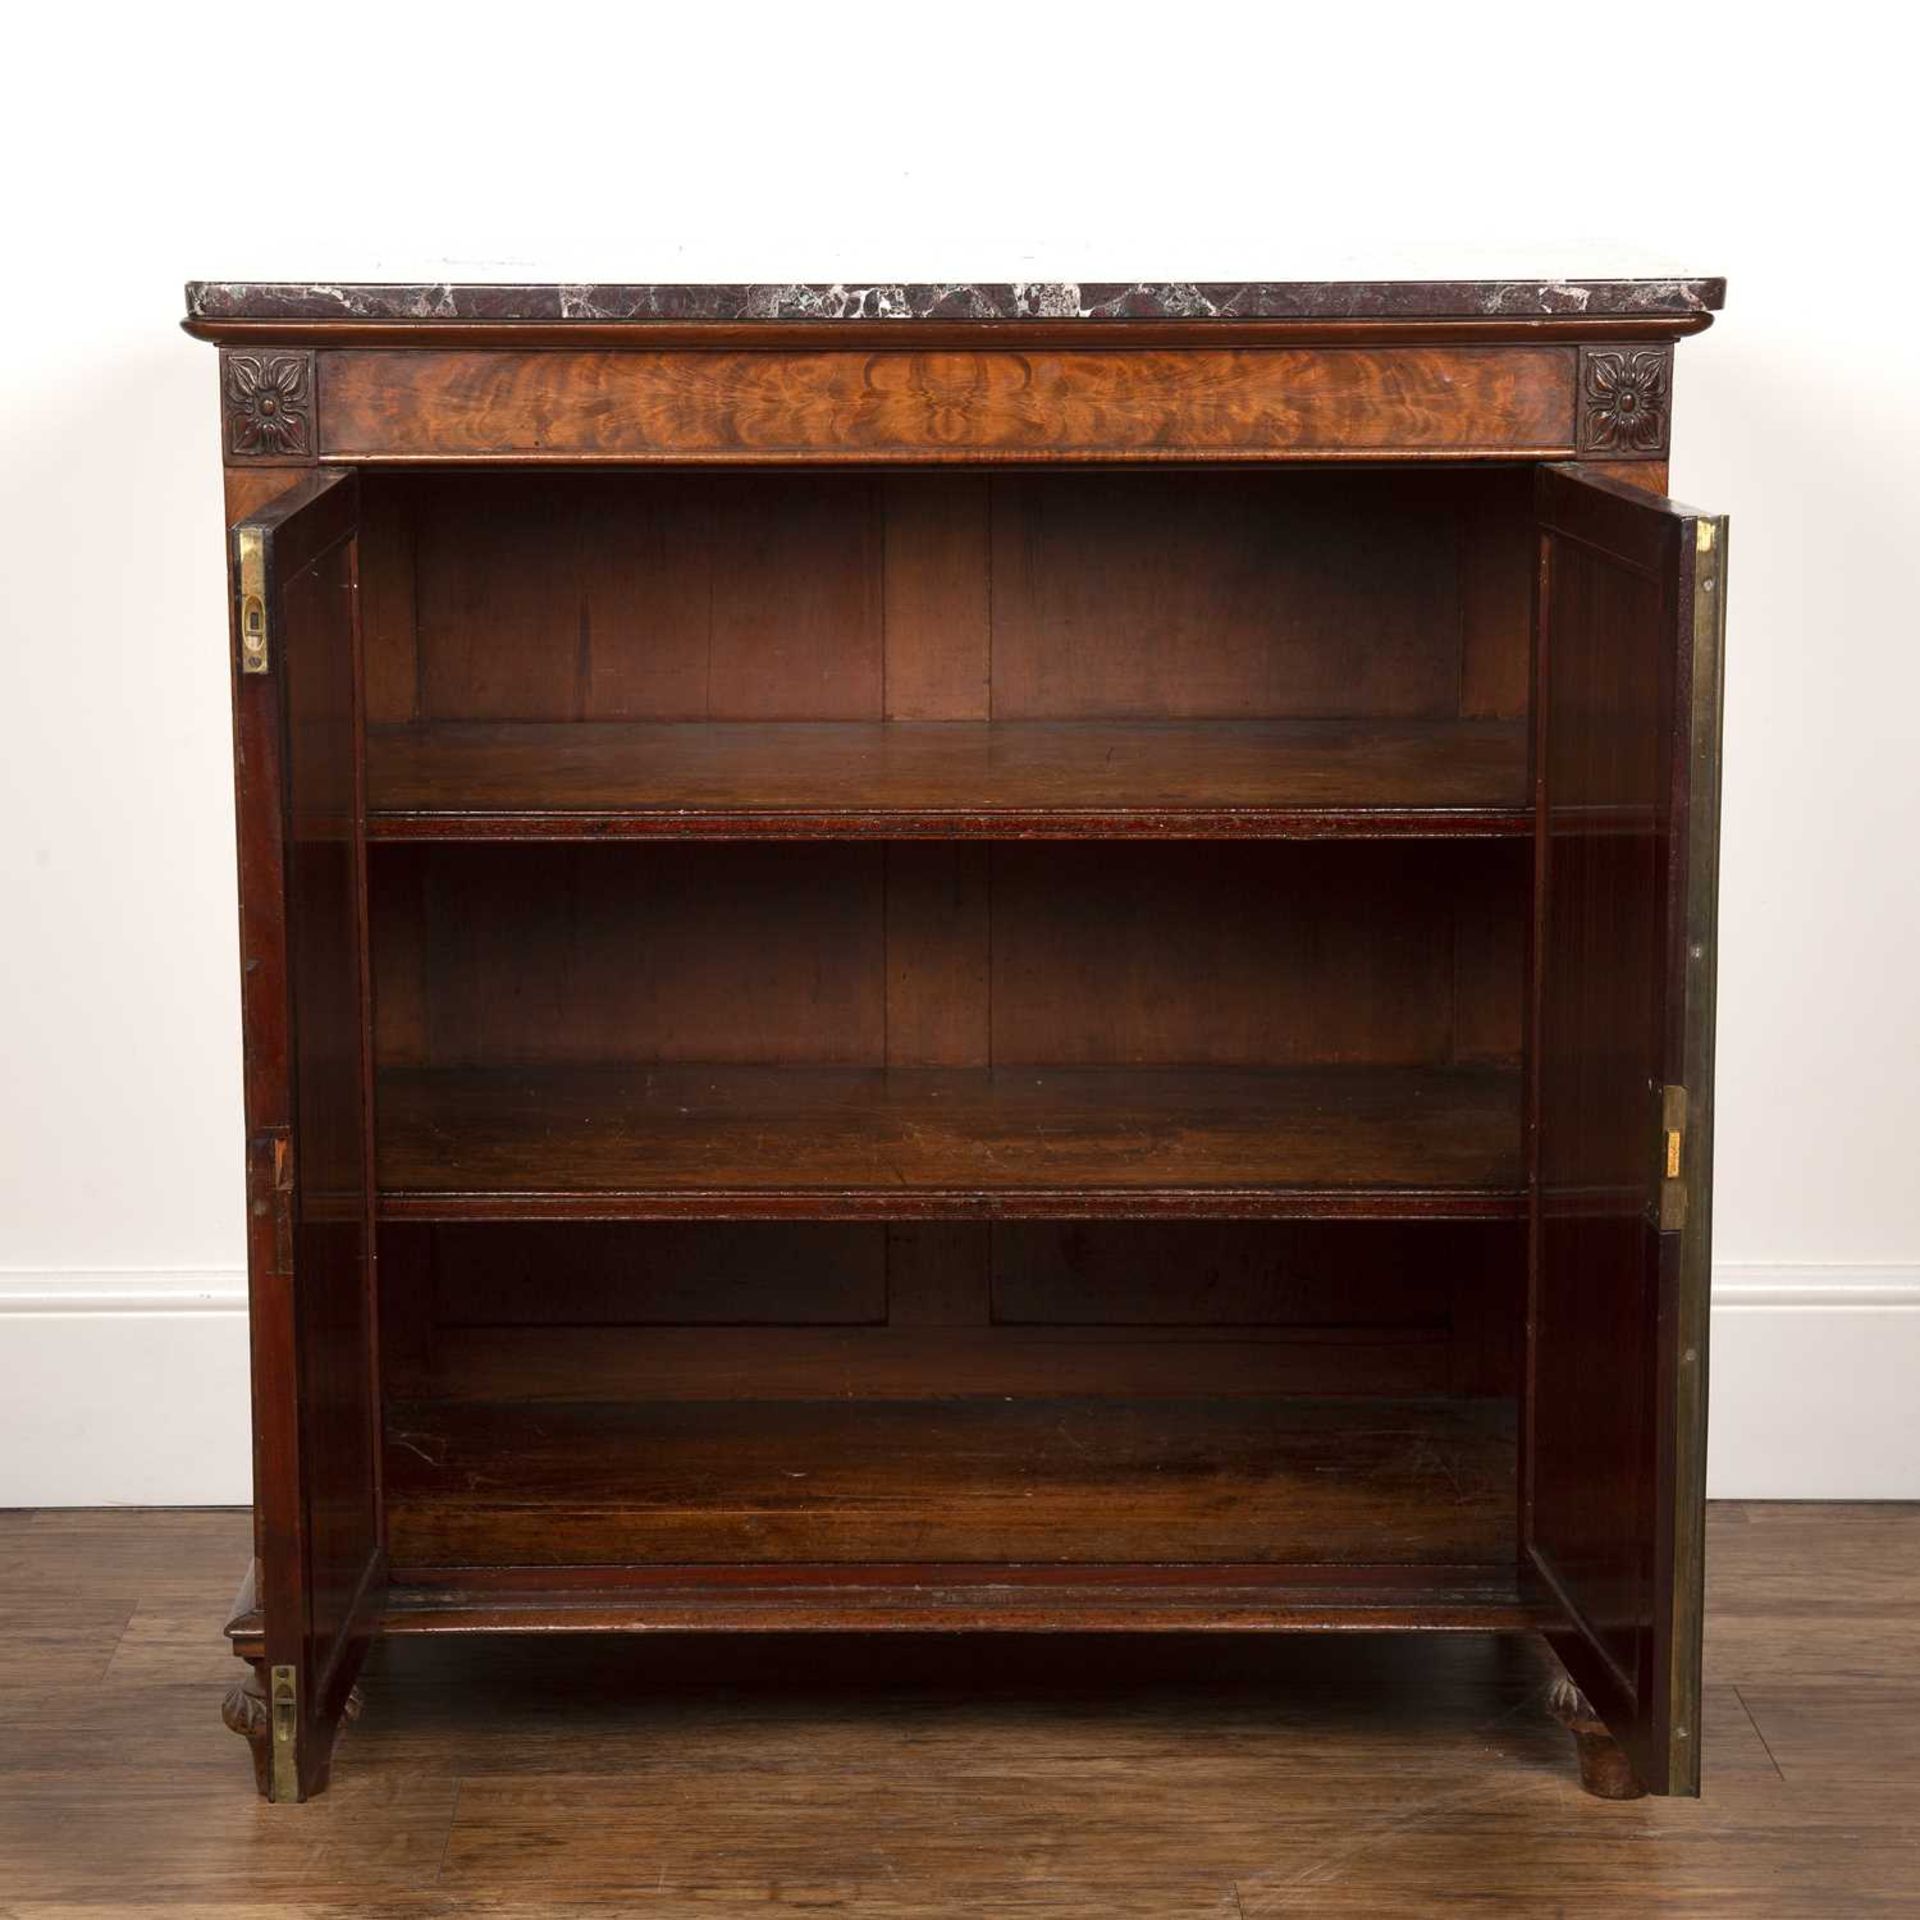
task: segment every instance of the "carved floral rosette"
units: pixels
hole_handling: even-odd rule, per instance
[[[308,459],[314,452],[313,411],[313,355],[303,351],[227,352],[222,354],[222,393],[228,457],[235,459]]]
[[[1580,373],[1580,451],[1622,457],[1657,457],[1667,450],[1670,414],[1671,350],[1666,348],[1588,349],[1582,351]]]

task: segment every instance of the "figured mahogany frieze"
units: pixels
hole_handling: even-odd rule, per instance
[[[313,355],[310,351],[276,350],[259,352],[225,351],[221,356],[224,444],[228,460],[309,461],[315,456]]]
[[[1184,461],[1505,456],[1561,459],[1575,450],[1573,349],[1547,345],[1243,350],[812,352],[391,351],[333,347],[321,357],[327,405],[318,450],[328,459],[748,464],[906,461]]]
[[[1671,409],[1671,348],[1582,348],[1580,368],[1580,452],[1619,458],[1660,457],[1667,452]]]

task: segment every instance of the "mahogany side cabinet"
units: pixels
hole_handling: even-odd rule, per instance
[[[1697,1792],[1723,521],[1665,499],[1675,345],[1710,324],[1722,282],[821,286],[190,286],[187,330],[217,344],[232,611],[256,1498],[254,1561],[228,1632],[243,1674],[224,1706],[272,1800],[320,1790],[373,1636],[466,1632],[1442,1630],[1545,1635],[1565,1671],[1553,1694],[1594,1792]]]

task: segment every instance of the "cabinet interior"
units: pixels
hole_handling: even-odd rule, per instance
[[[1531,467],[1444,470],[366,474],[360,548],[386,1526],[394,1577],[717,1566],[1208,1567],[1401,1582],[1437,1616],[1513,1589],[1518,1525],[1515,1400],[1526,1257],[1523,1044],[1534,827],[1530,775]]]

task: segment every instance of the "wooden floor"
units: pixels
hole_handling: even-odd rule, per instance
[[[1526,1644],[1403,1637],[1086,1645],[1061,1641],[400,1643],[379,1655],[328,1795],[302,1808],[269,1808],[254,1798],[244,1746],[218,1720],[232,1664],[216,1634],[245,1552],[246,1520],[233,1512],[0,1512],[0,1916],[128,1914],[453,1916],[814,1914],[1263,1920],[1272,1915],[1859,1915],[1920,1909],[1920,1507],[1716,1507],[1711,1522],[1703,1800],[1605,1804],[1579,1794],[1569,1741],[1539,1710],[1540,1665]]]

